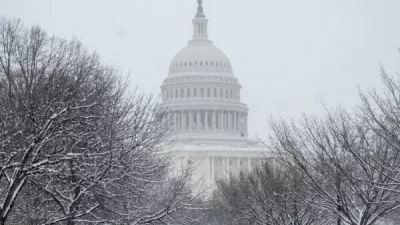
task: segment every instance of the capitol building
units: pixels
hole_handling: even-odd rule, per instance
[[[234,75],[233,68],[227,56],[219,49],[213,43],[208,37],[207,29],[208,21],[203,11],[202,1],[199,0],[196,14],[193,20],[193,37],[184,48],[177,53],[170,64],[168,75],[164,80],[161,86],[162,100],[162,115],[174,131],[167,148],[173,151],[175,156],[174,164],[177,168],[184,163],[195,160],[196,169],[193,175],[194,180],[202,179],[206,184],[213,185],[215,181],[236,173],[241,169],[250,169],[257,164],[260,158],[269,155],[264,146],[255,140],[248,139],[248,106],[241,99],[241,86],[238,79]]]

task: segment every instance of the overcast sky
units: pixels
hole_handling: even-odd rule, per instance
[[[400,0],[394,0],[245,0],[203,0],[204,11],[209,21],[209,37],[230,59],[235,74],[242,86],[242,100],[249,105],[249,125],[250,133],[265,137],[267,133],[267,119],[270,115],[287,118],[297,118],[303,113],[323,115],[322,103],[331,106],[341,105],[350,108],[358,103],[357,87],[368,88],[380,86],[379,67],[380,62],[392,74],[400,70],[400,55],[397,49],[400,44]],[[56,0],[0,0],[0,15],[10,18],[21,18],[26,25],[38,24],[51,34],[69,38],[75,37],[83,42],[89,49],[97,51],[102,57],[104,62],[115,66],[125,73],[130,72],[134,83],[139,81],[139,86],[146,91],[159,92],[159,86],[167,75],[169,64],[175,54],[186,45],[192,34],[192,20],[196,11],[196,0]]]

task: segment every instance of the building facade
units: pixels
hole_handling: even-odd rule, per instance
[[[263,155],[267,154],[264,147],[257,142],[248,138],[248,106],[242,102],[240,96],[241,86],[238,80],[234,75],[231,63],[226,55],[209,40],[207,30],[208,21],[203,11],[202,1],[198,1],[197,12],[193,21],[193,35],[187,46],[178,52],[171,62],[168,74],[161,86],[163,116],[165,120],[173,130],[174,135],[169,139],[170,143],[167,148],[174,151],[176,158],[176,167],[190,160],[196,160],[197,169],[194,174],[194,179],[203,179],[208,184],[214,184],[216,180],[226,177],[230,173],[236,173],[241,169],[251,169]]]

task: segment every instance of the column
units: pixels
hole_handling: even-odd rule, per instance
[[[225,157],[222,157],[222,174],[224,179],[227,178],[226,169],[226,162]]]
[[[174,117],[173,115],[174,119],[174,130],[177,131],[178,129],[177,114],[175,110],[173,113]]]
[[[228,169],[228,174],[231,174],[232,173],[231,162],[231,161],[233,157],[228,157],[227,160],[228,167],[227,171]]]
[[[224,130],[224,112],[222,109],[220,112],[221,117],[220,115],[221,120],[220,118],[220,120],[221,130]]]
[[[212,155],[210,158],[209,156],[210,168],[210,174],[209,179],[213,181],[214,179],[214,161]]]
[[[213,114],[212,129],[215,130],[216,130],[216,117],[217,113],[216,115],[216,110],[213,110]]]
[[[240,113],[240,126],[241,132],[245,133],[244,132],[244,123],[243,122],[244,118],[244,114],[242,113]]]
[[[227,111],[227,130],[230,131],[231,131],[231,112],[229,111]]]
[[[237,117],[236,116],[236,121],[237,131],[240,131],[240,113],[236,113]]]
[[[205,118],[204,119],[205,126],[205,130],[208,130],[208,110],[206,110],[204,114]]]
[[[248,132],[248,124],[247,117],[247,113],[245,113],[244,116],[244,120],[245,134],[249,133]]]
[[[197,116],[196,120],[197,118],[197,124],[196,122],[197,127],[196,125],[197,130],[200,130],[200,110],[197,110]]]
[[[181,111],[181,127],[182,125],[181,129],[182,131],[186,130],[186,119],[185,112],[183,111]]]
[[[189,127],[189,130],[192,130],[192,123],[193,117],[192,119],[192,114],[191,110],[188,111],[189,117],[189,125],[188,123]]]
[[[211,125],[212,129],[212,130],[216,130],[216,125],[217,127],[216,121],[217,123],[216,117],[216,113],[214,109],[213,112],[212,119],[213,117]]]
[[[233,112],[233,131],[236,131],[237,130],[236,121],[236,112]]]

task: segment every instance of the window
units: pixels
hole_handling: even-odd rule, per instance
[[[223,91],[221,87],[220,92],[220,98],[223,98]]]
[[[175,98],[178,98],[178,89],[176,89],[175,92]]]
[[[182,87],[181,92],[181,98],[185,97],[184,96],[184,89]]]
[[[204,97],[204,88],[201,88],[200,91],[200,97]]]
[[[197,97],[197,88],[194,88],[193,97]]]
[[[188,88],[187,91],[187,97],[190,97],[190,88]]]
[[[200,61],[200,66],[202,66],[202,61]]]
[[[217,88],[214,88],[214,97],[217,97]]]
[[[207,88],[207,97],[211,97],[211,93],[210,88]]]
[[[233,97],[233,93],[231,88],[230,90],[230,97],[232,100]]]
[[[229,97],[228,93],[228,89],[226,89],[225,92],[225,97],[228,98]]]

